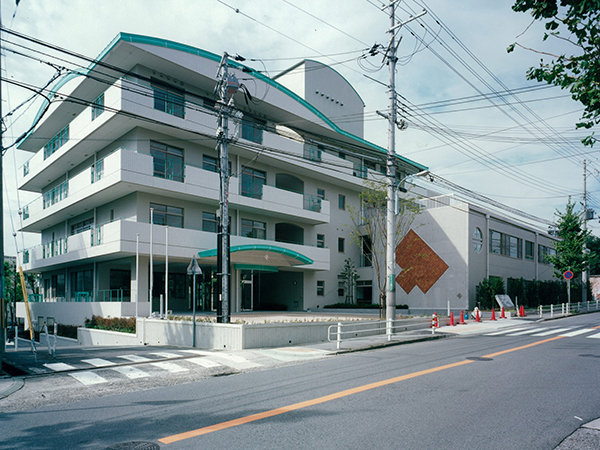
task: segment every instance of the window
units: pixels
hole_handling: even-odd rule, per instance
[[[71,272],[71,290],[74,294],[84,292],[91,293],[93,289],[93,274],[92,270],[84,270],[84,271]]]
[[[317,198],[319,198],[321,200],[325,200],[325,190],[320,188],[317,188]]]
[[[490,252],[519,259],[523,259],[523,240],[519,238],[495,231],[490,230]]]
[[[93,218],[89,218],[71,225],[71,235],[74,235],[82,232],[92,228],[94,222]]]
[[[110,275],[109,286],[111,290],[121,289],[129,291],[131,286],[131,271],[129,270],[110,269]]]
[[[340,151],[339,153],[338,151],[338,157],[342,159],[346,159],[346,155],[345,153]]]
[[[250,116],[244,115],[243,120],[242,118],[241,137],[244,139],[251,141],[255,143],[262,144],[263,140],[263,130],[266,124],[265,122],[254,118]]]
[[[345,293],[345,281],[342,280],[338,280],[338,296],[343,297],[344,297]],[[339,279],[339,276],[338,277]]]
[[[44,146],[44,159],[48,158],[51,155],[55,152],[66,143],[69,139],[69,125],[64,128],[55,136]]]
[[[216,233],[218,230],[218,222],[217,218],[216,213],[202,212],[202,231],[204,231]]]
[[[150,208],[154,209],[153,214],[153,224],[168,226],[174,227],[183,228],[183,216],[184,210],[181,208],[163,205],[158,204],[150,203]]]
[[[325,248],[325,235],[323,234],[317,234],[317,247],[320,248]]]
[[[482,230],[476,227],[473,231],[472,240],[473,244],[473,248],[476,253],[480,253],[482,249],[483,245],[483,235]]]
[[[367,179],[367,167],[362,165],[358,163],[354,163],[353,166],[353,176],[365,179],[366,177]]]
[[[377,165],[375,162],[366,160],[364,162],[364,166],[368,169],[373,170],[371,171],[376,171]]]
[[[343,238],[338,238],[338,252],[343,253],[345,250],[345,239]]]
[[[529,260],[533,260],[534,258],[534,243],[530,241],[525,241],[525,259]]]
[[[212,157],[207,155],[203,155],[203,163],[202,168],[205,170],[213,172],[218,172],[218,165],[217,158]]]
[[[325,288],[325,281],[323,280],[317,280],[317,296],[324,296]]]
[[[153,158],[153,176],[171,180],[183,182],[184,178],[184,153],[183,149],[173,147],[153,141],[150,141],[150,153]]]
[[[258,239],[266,240],[266,223],[247,219],[241,219],[241,236],[243,236]]]
[[[102,93],[97,99],[92,102],[91,108],[91,112],[92,116],[91,119],[92,121],[96,119],[104,110],[104,93]]]
[[[372,245],[370,237],[366,235],[361,237],[361,245],[362,249],[361,260],[361,267],[372,267]]]
[[[340,194],[338,198],[338,206],[340,210],[345,210],[345,196]]]
[[[261,171],[250,168],[244,168],[242,172],[241,181],[241,195],[248,197],[262,199],[262,188],[266,183],[266,172]]]
[[[548,261],[547,256],[555,256],[557,251],[553,248],[547,247],[543,245],[539,244],[538,245],[538,261],[539,263],[551,265],[552,264]]]
[[[154,93],[154,109],[155,109],[180,118],[184,118],[185,111],[184,108],[184,92],[181,90],[153,78],[152,82],[152,86]]]

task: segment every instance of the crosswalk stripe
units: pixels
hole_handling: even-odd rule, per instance
[[[239,370],[255,368],[264,366],[262,364],[256,363],[249,360],[240,356],[228,353],[218,353],[199,350],[185,350],[186,352],[193,353],[206,356],[210,356],[212,360],[213,359],[220,362],[224,365],[232,367]]]
[[[99,358],[94,358],[92,359],[88,359],[80,360],[83,362],[91,365],[97,367],[106,367],[115,365],[116,363],[103,359]]]
[[[561,328],[544,331],[533,335],[534,336],[547,336],[553,334],[561,333],[561,332],[570,330],[571,328],[569,327],[567,328]]]
[[[517,336],[534,333],[540,329],[535,328],[533,329],[529,329],[515,333],[512,333],[506,335],[508,336]]]
[[[206,368],[211,368],[221,366],[223,365],[219,363],[209,359],[205,357],[196,357],[188,359],[188,361]]]
[[[509,333],[522,330],[528,329],[528,327],[522,327],[520,328],[515,328],[507,330],[503,330],[485,334],[487,336],[495,336]]]
[[[52,370],[57,372],[62,371],[75,370],[76,368],[75,367],[65,363],[47,363],[42,365]]]
[[[140,378],[149,377],[150,374],[139,369],[135,367],[129,366],[123,366],[119,367],[110,368],[124,375],[130,379],[136,379]]]
[[[562,334],[562,336],[567,337],[572,337],[590,332],[594,331],[592,330],[594,329],[580,329],[568,333]]]
[[[156,363],[151,363],[151,365],[170,372],[173,373],[188,371],[188,369],[181,366],[177,364],[170,362],[154,362]]]
[[[150,353],[151,355],[155,355],[162,358],[166,359],[171,358],[180,358],[181,356],[181,355],[173,353],[165,352],[158,352],[154,353]]]
[[[70,376],[74,378],[78,381],[85,385],[91,385],[105,383],[108,381],[104,378],[91,371],[79,371],[77,372],[69,373]]]
[[[132,362],[150,362],[153,360],[151,359],[137,355],[121,355],[117,357],[119,358],[125,359]]]
[[[588,336],[587,337],[587,338],[600,339],[600,333],[596,334]]]

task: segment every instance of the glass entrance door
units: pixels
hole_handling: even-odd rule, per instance
[[[241,309],[245,311],[253,311],[253,278],[252,271],[248,271],[244,270],[241,275],[242,280],[241,285]]]

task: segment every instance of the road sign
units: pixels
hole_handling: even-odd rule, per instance
[[[563,275],[566,280],[568,280],[572,279],[574,275],[572,271],[570,270],[566,270]]]

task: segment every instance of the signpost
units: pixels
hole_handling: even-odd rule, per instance
[[[570,288],[570,282],[574,275],[572,271],[570,270],[568,270],[564,272],[563,277],[567,280],[568,288],[568,303],[570,304],[571,293]]]
[[[192,345],[195,349],[196,345],[196,339],[195,326],[196,322],[195,318],[196,308],[196,275],[202,274],[201,268],[200,268],[194,255],[187,269],[187,274],[192,276],[192,303],[193,303],[192,307],[193,311],[192,326],[193,333],[192,340]]]

